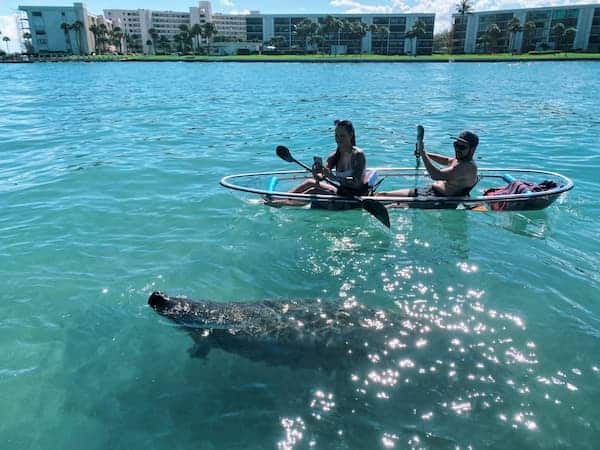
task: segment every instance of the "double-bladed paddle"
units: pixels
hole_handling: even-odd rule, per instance
[[[389,229],[390,227],[390,223],[389,214],[386,207],[382,204],[372,199],[362,199],[356,196],[351,197],[358,201],[363,209],[372,215]],[[287,162],[293,162],[299,165],[308,171],[312,173],[312,169],[307,165],[297,160],[292,156],[290,150],[286,147],[281,145],[276,148],[276,155]],[[338,184],[332,183],[336,186]]]

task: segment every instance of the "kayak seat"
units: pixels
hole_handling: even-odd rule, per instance
[[[374,195],[377,189],[380,185],[385,179],[385,177],[380,177],[376,170],[366,169],[365,174],[366,181],[368,188],[368,195]]]

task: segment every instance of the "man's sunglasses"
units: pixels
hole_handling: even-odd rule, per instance
[[[458,141],[454,141],[454,143],[453,144],[456,149],[464,150],[468,148],[468,145],[465,143]]]

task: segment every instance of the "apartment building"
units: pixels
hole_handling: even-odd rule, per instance
[[[92,52],[95,44],[93,35],[88,28],[97,20],[96,16],[90,15],[84,3],[74,3],[73,6],[19,6],[19,10],[27,15],[27,20],[22,22],[21,30],[31,34],[31,44],[34,53],[62,53],[87,54]]]
[[[600,4],[593,5],[578,5],[493,11],[484,11],[453,15],[453,53],[474,53],[486,51],[486,40],[482,39],[493,24],[498,26],[500,34],[493,44],[495,52],[524,52],[532,50],[557,49],[561,47],[570,50],[590,51],[595,52],[600,51]],[[553,34],[552,30],[557,23],[561,23],[567,28],[573,27],[577,30],[571,41],[559,42],[559,38]],[[510,25],[513,18],[517,18],[521,27],[530,21],[535,25],[534,29],[515,32],[510,30]]]
[[[140,45],[146,54],[153,51],[153,46],[147,42],[154,40],[149,30],[155,31],[157,35],[162,36],[172,41],[175,35],[181,32],[180,25],[191,26],[197,24],[201,24],[211,21],[212,12],[211,3],[207,1],[200,1],[197,7],[191,7],[189,12],[165,11],[158,11],[143,9],[132,10],[116,9],[109,9],[103,11],[105,17],[112,21],[118,20],[123,26],[123,31],[135,39],[140,41]]]
[[[396,54],[415,53],[421,55],[427,55],[432,53],[433,34],[435,14],[340,14],[333,17],[348,22],[362,22],[368,26],[375,25],[379,27],[379,32],[368,31],[363,37],[354,32],[340,30],[339,32],[326,35],[318,45],[320,51],[329,52],[332,47],[343,53],[359,53]],[[277,15],[269,14],[251,14],[246,17],[246,32],[248,41],[268,42],[275,37],[281,48],[305,47],[305,42],[295,32],[297,24],[307,19],[321,25],[325,22],[327,16],[322,14]],[[415,40],[409,38],[407,34],[419,19],[425,26],[425,35]]]
[[[229,41],[246,41],[247,36],[246,31],[246,15],[231,15],[219,13],[214,13],[212,16],[212,22],[214,23],[217,30],[217,36],[218,40]]]

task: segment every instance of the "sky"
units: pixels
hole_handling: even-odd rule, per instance
[[[213,12],[234,13],[247,13],[251,10],[257,10],[264,14],[293,13],[389,13],[436,13],[436,33],[449,28],[451,15],[456,9],[457,0],[302,0],[301,2],[285,0],[212,0]],[[88,11],[94,14],[101,14],[103,9],[143,9],[188,11],[189,7],[197,5],[197,1],[191,0],[87,0]],[[12,39],[13,51],[17,46],[18,40],[15,19],[11,16],[16,13],[19,5],[71,5],[74,1],[60,0],[0,0],[0,29],[2,37],[7,35]],[[595,0],[472,0],[475,11],[506,9],[577,4],[592,4]],[[3,42],[1,42],[2,48],[6,49]]]

